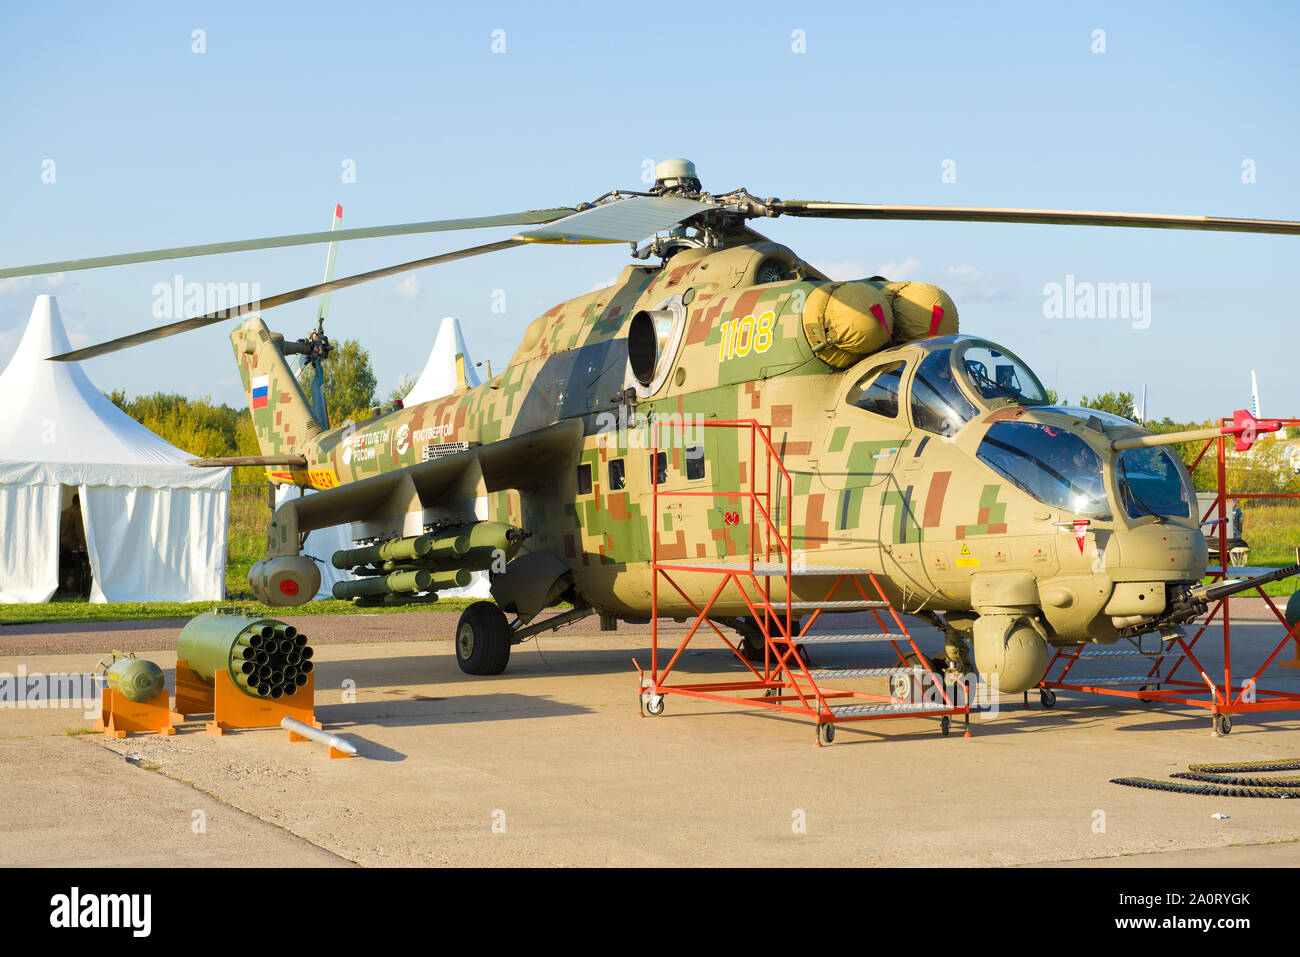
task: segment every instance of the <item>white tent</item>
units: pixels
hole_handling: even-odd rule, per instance
[[[462,355],[467,383],[471,388],[481,385],[475,372],[459,322],[455,317],[448,316],[443,319],[425,367],[416,383],[403,400],[407,407],[445,397],[453,393],[457,386],[456,355]],[[470,584],[462,588],[440,591],[439,596],[457,598],[486,598],[490,596],[487,571],[474,572]],[[476,515],[481,519],[487,518],[487,499],[479,499],[475,504]]]
[[[471,388],[480,385],[480,381],[474,369],[460,325],[456,318],[448,316],[443,319],[427,362],[415,385],[403,400],[407,406],[449,396],[456,388],[458,383],[455,358],[458,353],[463,356],[467,383]]]
[[[129,417],[94,387],[78,364],[45,361],[48,357],[71,349],[54,297],[38,296],[22,341],[0,378],[0,592],[0,603],[49,601],[59,586],[60,514],[78,496],[91,572],[90,601],[197,601],[223,598],[230,469],[197,469],[184,464],[192,455],[167,443]]]

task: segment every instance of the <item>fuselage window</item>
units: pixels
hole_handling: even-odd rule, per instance
[[[652,484],[664,484],[667,480],[667,453],[662,451],[657,453],[654,464],[652,464],[650,478]]]
[[[951,368],[951,350],[944,349],[932,353],[921,362],[912,381],[911,413],[916,427],[944,436],[953,436],[976,414],[977,409],[961,392],[953,376]]]
[[[609,490],[614,491],[625,489],[626,484],[624,459],[616,459],[610,461],[608,466],[609,482]]]
[[[691,480],[697,480],[704,479],[706,475],[704,449],[702,445],[691,445],[686,448],[686,479]]]
[[[593,489],[592,472],[592,466],[589,464],[580,464],[577,470],[577,494],[582,495],[591,493]]]
[[[858,408],[884,417],[893,418],[898,416],[900,383],[905,364],[901,361],[871,370],[848,393],[847,401]]]

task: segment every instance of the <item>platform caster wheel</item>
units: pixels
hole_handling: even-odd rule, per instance
[[[645,702],[645,709],[648,714],[652,716],[659,716],[663,714],[665,709],[665,696],[651,694],[646,697]]]
[[[494,675],[502,673],[506,669],[510,655],[512,634],[505,613],[494,602],[479,601],[470,605],[460,616],[455,635],[455,648],[457,663],[463,672],[473,675]]]
[[[1231,717],[1227,714],[1218,714],[1214,720],[1214,728],[1216,733],[1222,735],[1227,735],[1231,732],[1232,726]]]
[[[1147,685],[1143,685],[1139,690],[1139,702],[1146,704],[1151,703],[1153,699],[1141,696],[1141,692],[1144,692],[1158,690],[1158,686],[1149,684]]]
[[[949,736],[951,729],[951,718],[947,715],[941,716],[940,725],[940,731],[943,736]]]
[[[779,697],[783,689],[777,688],[765,688],[762,693],[762,698],[770,698]]]
[[[817,728],[817,735],[819,743],[824,745],[828,745],[834,741],[835,735],[835,724],[830,722],[819,724]]]
[[[1043,708],[1050,709],[1056,705],[1057,701],[1057,697],[1054,691],[1050,689],[1040,689],[1040,703]]]

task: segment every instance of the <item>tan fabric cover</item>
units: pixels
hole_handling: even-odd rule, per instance
[[[915,282],[894,282],[886,285],[883,290],[894,312],[893,338],[897,342],[909,342],[930,337],[935,305],[943,310],[942,318],[933,334],[939,336],[958,333],[958,314],[955,304],[945,291],[934,285]]]
[[[829,282],[818,286],[808,295],[802,316],[805,333],[816,355],[834,368],[845,368],[857,362],[864,356],[889,344],[893,327],[893,314],[885,293],[867,281]]]

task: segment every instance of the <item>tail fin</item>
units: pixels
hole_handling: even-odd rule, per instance
[[[306,444],[322,432],[322,427],[313,415],[308,401],[264,322],[254,315],[233,331],[231,338],[254,424],[258,443],[263,454],[279,456],[300,453]],[[290,480],[288,474],[277,473],[269,477]]]

